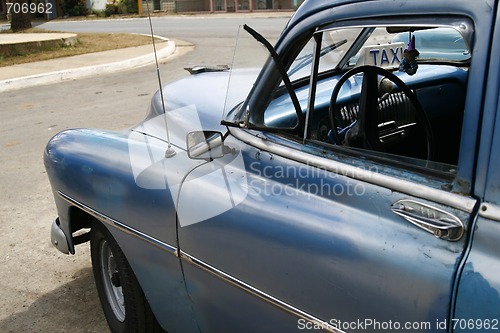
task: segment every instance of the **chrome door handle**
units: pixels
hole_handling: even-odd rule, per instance
[[[411,223],[433,234],[438,238],[450,241],[458,241],[463,236],[465,228],[464,223],[457,217],[441,209],[412,200],[403,199],[396,202],[392,205],[392,211],[396,214],[402,217]]]

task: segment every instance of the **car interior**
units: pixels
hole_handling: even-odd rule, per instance
[[[345,153],[357,155],[361,153],[371,157],[433,168],[450,173],[454,172],[458,159],[471,53],[466,39],[456,26],[417,26],[360,27],[326,30],[318,32],[296,57],[288,70],[304,119],[298,119],[295,110],[291,110],[290,96],[282,83],[276,91],[264,114],[265,125],[271,128],[296,128],[295,137],[304,141],[319,144],[326,149],[340,149]]]

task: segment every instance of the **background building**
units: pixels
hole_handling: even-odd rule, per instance
[[[228,12],[270,10],[292,10],[297,8],[301,2],[301,0],[142,0],[142,6],[143,12],[147,12],[146,5],[146,1],[149,1],[150,9],[158,11],[185,12]]]

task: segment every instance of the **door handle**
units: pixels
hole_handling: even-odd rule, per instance
[[[463,236],[465,228],[464,223],[457,217],[441,209],[412,200],[404,199],[396,202],[391,207],[393,212],[413,224],[443,240],[454,241],[458,241]]]

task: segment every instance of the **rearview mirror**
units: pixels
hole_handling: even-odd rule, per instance
[[[224,153],[223,148],[224,147],[222,133],[215,131],[195,131],[187,133],[187,150],[189,158],[193,159],[197,159],[212,160],[218,158],[223,157]]]

